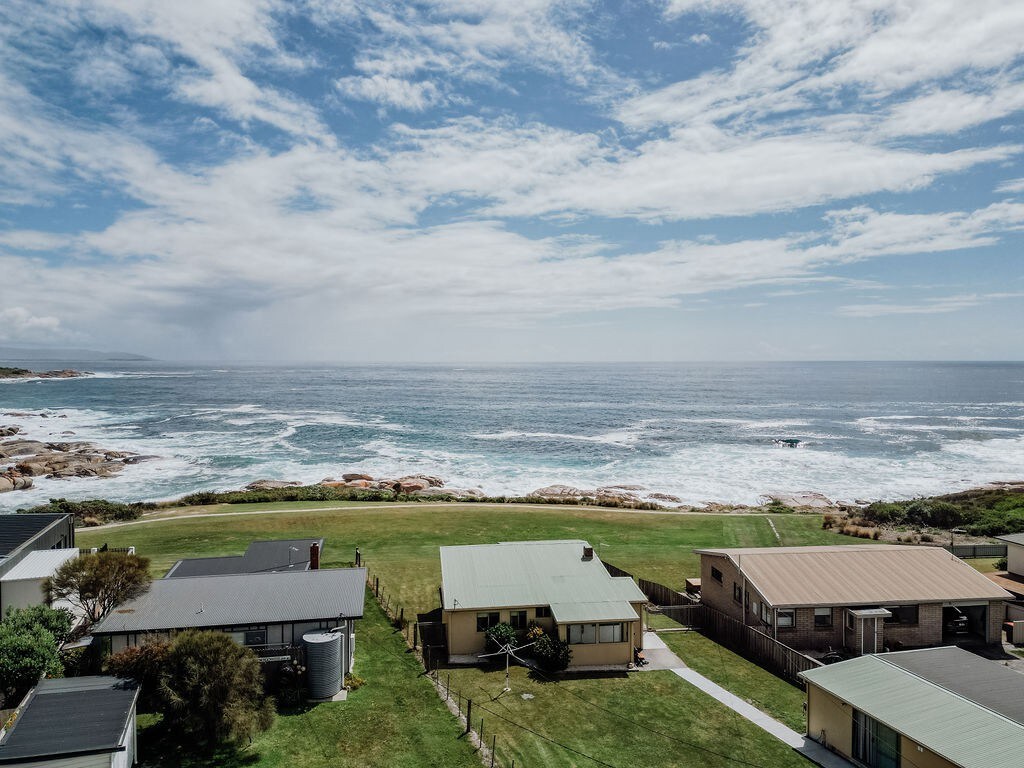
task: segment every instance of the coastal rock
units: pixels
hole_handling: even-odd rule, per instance
[[[352,480],[346,481],[342,484],[346,487],[354,488],[367,489],[371,487],[371,480],[361,479]]]
[[[598,489],[599,492],[603,490],[636,492],[645,490],[645,487],[641,485],[629,484],[618,484],[614,485],[606,486]]]
[[[263,479],[245,485],[245,490],[270,490],[289,487],[294,487],[303,485],[300,481],[287,481]]]
[[[9,458],[18,456],[38,454],[46,451],[46,445],[38,441],[21,439],[10,441],[0,444],[0,458]]]
[[[419,480],[426,481],[430,487],[444,487],[444,480],[436,476],[417,474],[398,478],[397,482],[402,483],[402,482]]]
[[[811,491],[800,491],[796,492],[775,492],[768,494],[768,499],[794,508],[811,509],[828,509],[835,506],[834,502],[827,497],[820,493]]]
[[[538,489],[530,493],[529,495],[543,498],[560,500],[593,497],[597,495],[597,491],[593,490],[584,490],[566,485],[556,484]]]
[[[130,455],[122,459],[123,464],[132,465],[147,461],[158,459],[159,457],[155,455]]]
[[[8,437],[16,435],[21,433],[22,431],[21,427],[14,425],[10,426],[4,426],[0,427],[0,437]]]
[[[398,492],[399,484],[398,482],[393,480],[381,479],[372,482],[370,487],[379,490],[387,490],[395,492]]]
[[[25,378],[73,378],[93,375],[89,372],[82,372],[71,369],[53,370],[49,371],[37,372],[22,368],[0,367],[0,378],[12,379]]]
[[[679,497],[669,494],[657,492],[649,494],[647,498],[656,501],[661,501],[679,504],[683,502]]]
[[[397,481],[398,485],[398,489],[400,493],[410,494],[418,491],[422,491],[432,487],[430,482],[426,478],[410,477],[402,478]]]
[[[430,487],[422,490],[413,492],[412,496],[427,498],[446,498],[448,497],[457,499],[466,498],[483,498],[485,495],[480,489],[461,489],[434,487]]]
[[[342,475],[342,479],[344,482],[363,481],[373,481],[374,479],[371,475],[360,473],[347,473]]]

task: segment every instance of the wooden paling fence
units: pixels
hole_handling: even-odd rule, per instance
[[[683,625],[697,630],[711,639],[751,659],[795,685],[802,688],[803,684],[798,673],[822,666],[821,662],[807,656],[764,633],[705,604],[677,606],[663,606],[661,610],[665,615]]]
[[[632,573],[610,563],[602,561],[609,574],[615,577],[625,577],[632,578],[637,581],[639,587],[651,603],[658,605],[674,606],[679,605],[689,605],[695,603],[695,599],[684,593],[679,592],[665,585],[645,579],[636,579]]]
[[[1005,544],[955,544],[953,545],[945,545],[944,548],[951,551],[956,557],[963,559],[986,558],[997,558],[1006,557],[1008,546]]]
[[[401,632],[404,640],[423,666],[425,675],[430,679],[440,697],[464,729],[463,736],[467,736],[476,746],[483,763],[491,768],[516,768],[515,759],[498,759],[497,736],[486,730],[483,714],[491,711],[485,708],[494,704],[486,698],[474,708],[473,700],[452,689],[450,673],[442,673],[438,668],[448,662],[447,642],[439,608],[427,613],[414,614],[410,612],[409,617],[416,616],[414,621],[407,620],[405,609],[381,582],[379,576],[373,575],[367,566],[367,585],[397,632]],[[361,558],[361,564],[366,567],[365,558]]]

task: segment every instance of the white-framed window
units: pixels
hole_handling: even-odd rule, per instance
[[[601,624],[599,628],[599,643],[618,643],[623,642],[623,625],[620,623],[612,624]]]
[[[597,624],[570,624],[568,627],[568,639],[569,644],[592,644],[597,642]]]
[[[814,623],[815,627],[831,627],[833,623],[833,611],[831,607],[816,607],[814,610]]]
[[[520,630],[525,630],[527,627],[527,610],[513,610],[515,611],[510,611],[509,622],[513,629]]]
[[[795,609],[779,609],[777,612],[777,624],[778,628],[792,628],[795,624]]]

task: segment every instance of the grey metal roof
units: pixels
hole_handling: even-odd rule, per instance
[[[52,576],[57,569],[65,562],[79,556],[79,551],[76,547],[66,549],[38,550],[29,553],[9,571],[0,578],[3,582],[31,579],[46,578]]]
[[[905,670],[1024,725],[1024,674],[956,647],[917,650],[880,654],[882,659]]]
[[[1024,545],[1024,533],[1017,533],[1015,534],[1010,534],[994,537],[997,539],[1013,544]]]
[[[328,620],[339,617],[362,618],[367,569],[361,568],[306,570],[298,573],[267,573],[193,577],[155,580],[144,595],[115,609],[93,629],[93,634],[116,634],[178,629]]]
[[[974,665],[969,652],[954,648],[955,655],[936,657],[936,661],[905,661],[907,655],[934,652],[930,650],[865,656],[801,673],[801,677],[962,768],[1019,768],[1024,754],[1024,725],[902,666],[912,664],[938,668],[943,663]],[[1003,685],[1016,691],[1015,697],[1024,696],[1024,676],[993,662],[983,662],[993,666],[1006,676]]]
[[[449,546],[440,548],[443,588],[444,608],[449,610],[536,606],[558,606],[560,615],[571,619],[556,618],[557,621],[614,620],[610,614],[623,618],[636,618],[636,612],[628,603],[647,601],[645,596],[630,578],[611,576],[596,555],[588,559],[583,559],[583,550],[590,545],[581,540],[559,540],[555,541],[513,542],[485,545]]]
[[[54,523],[69,517],[65,514],[51,514],[0,514],[0,558],[6,557]]]
[[[0,741],[0,764],[123,750],[120,740],[134,709],[138,693],[137,684],[112,677],[80,677],[54,680],[42,680],[30,695],[14,724]]]
[[[308,570],[311,544],[317,543],[322,551],[324,547],[324,539],[308,538],[304,539],[257,541],[251,543],[243,555],[234,556],[183,559],[176,562],[168,572],[164,578],[174,578],[266,572],[301,571]]]

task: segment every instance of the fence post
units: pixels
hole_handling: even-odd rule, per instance
[[[494,768],[495,760],[496,735],[496,734],[492,736],[491,757],[490,768]]]
[[[446,700],[450,700],[450,673],[447,674],[446,687]]]
[[[468,734],[471,730],[472,708],[472,699],[467,699],[466,720],[466,729],[465,733]]]
[[[481,717],[479,730],[478,735],[482,744],[483,744],[484,728],[484,721],[483,717]]]
[[[413,623],[413,650],[416,650],[418,645],[418,621]]]

